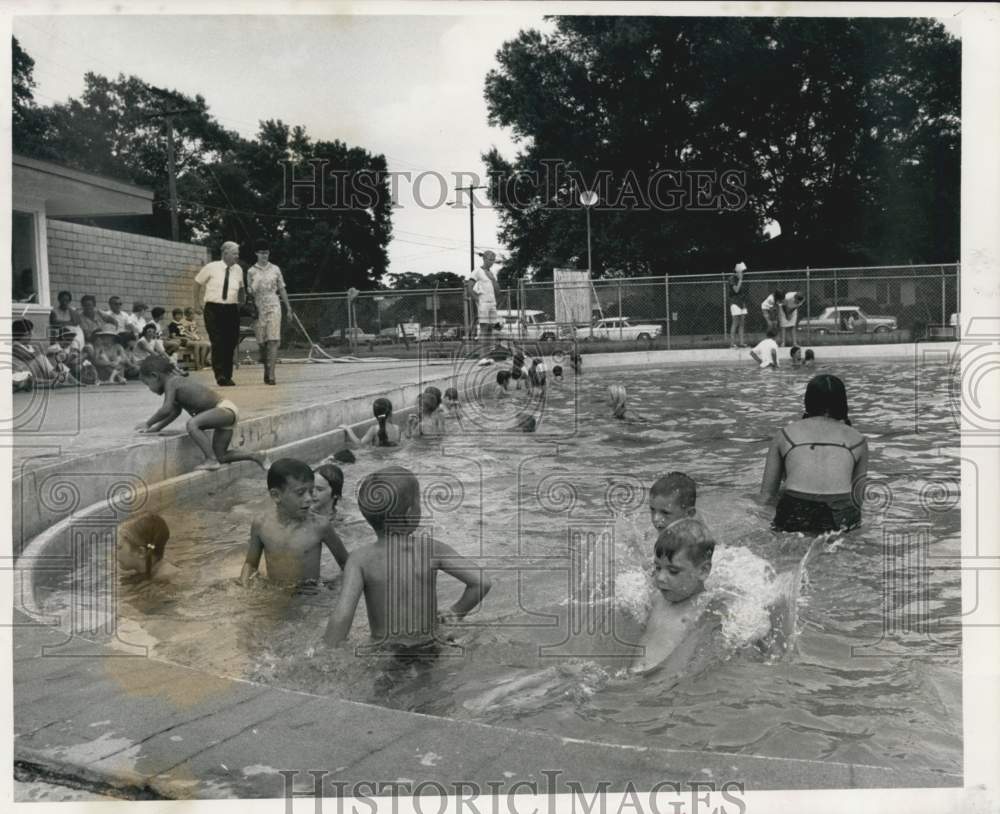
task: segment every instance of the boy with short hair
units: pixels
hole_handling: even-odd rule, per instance
[[[274,505],[255,517],[252,523],[246,559],[239,578],[242,585],[247,586],[258,570],[262,553],[266,558],[268,580],[281,585],[294,586],[319,583],[322,545],[326,545],[342,570],[348,561],[347,552],[329,517],[322,517],[312,512],[314,479],[313,470],[302,461],[286,458],[273,462],[267,473],[267,488]]]
[[[703,618],[709,606],[704,600],[705,582],[711,572],[713,555],[716,542],[707,527],[697,519],[686,517],[672,522],[661,533],[655,545],[652,605],[646,627],[639,644],[645,648],[644,654],[632,669],[643,673],[670,661],[676,665],[686,665],[694,655],[702,637],[689,635],[700,631],[711,634],[711,630],[704,630]]]
[[[772,330],[768,330],[766,338],[756,345],[750,352],[751,357],[758,363],[761,369],[772,367],[776,370],[779,366],[778,361],[778,345],[775,339],[776,333]]]
[[[696,513],[696,486],[693,480],[682,472],[674,471],[656,480],[650,488],[649,495],[650,521],[658,532],[662,532],[669,525],[679,519],[693,517]]]
[[[801,366],[803,364],[802,353],[802,349],[796,345],[789,350],[789,356],[793,367]]]
[[[324,635],[324,643],[335,648],[346,642],[360,597],[364,594],[372,642],[380,652],[392,656],[417,657],[435,654],[438,643],[435,629],[439,623],[461,619],[479,605],[491,586],[490,581],[472,561],[431,537],[429,531],[421,529],[420,485],[415,475],[404,467],[394,466],[372,473],[359,485],[358,506],[376,534],[376,542],[352,552],[346,566],[341,594]],[[437,613],[437,572],[442,570],[465,584],[465,589],[458,601],[444,614]]]

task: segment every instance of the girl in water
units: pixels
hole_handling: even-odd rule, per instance
[[[316,477],[314,481],[314,501],[311,511],[327,520],[335,520],[337,516],[337,505],[342,496],[344,480],[344,474],[340,467],[333,464],[326,463],[319,466],[314,470]]]
[[[345,432],[346,439],[354,444],[365,446],[369,445],[382,447],[395,446],[399,444],[402,438],[402,431],[390,420],[393,408],[391,402],[385,398],[377,398],[372,405],[372,411],[377,423],[371,427],[360,440],[349,426],[343,424],[339,428]]]
[[[837,376],[822,374],[811,379],[806,388],[804,417],[785,427],[774,436],[767,456],[759,498],[767,504],[774,501],[784,483],[773,521],[775,530],[820,533],[857,527],[861,523],[860,497],[863,493],[868,461],[868,440],[850,425],[845,385]]]

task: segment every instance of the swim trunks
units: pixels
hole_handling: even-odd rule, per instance
[[[216,405],[216,408],[221,408],[226,409],[233,413],[234,417],[234,425],[239,421],[239,411],[235,403],[228,399],[223,399]]]
[[[772,525],[775,530],[782,531],[816,533],[841,530],[847,530],[857,527],[861,522],[861,511],[850,493],[842,494],[810,494],[786,490],[783,494],[778,503]]]
[[[436,659],[442,648],[438,641],[432,639],[426,641],[411,643],[396,642],[390,641],[372,642],[357,649],[359,655],[389,660],[390,665],[404,666],[414,663],[427,662]]]

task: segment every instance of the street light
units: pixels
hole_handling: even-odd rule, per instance
[[[582,190],[579,196],[580,203],[585,207],[587,231],[587,244],[588,276],[592,276],[591,239],[590,208],[598,202],[598,195],[595,191]]]

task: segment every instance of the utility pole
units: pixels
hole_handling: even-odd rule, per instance
[[[486,186],[482,186],[468,185],[470,186],[456,188],[456,193],[460,191],[468,191],[469,195],[470,238],[470,271],[474,271],[476,266],[475,262],[474,239],[474,199],[473,190],[486,189]]]
[[[146,119],[157,119],[161,118],[165,120],[167,132],[168,184],[170,201],[171,233],[173,242],[179,241],[178,206],[176,184],[176,174],[173,131],[173,116],[183,114],[201,112],[198,108],[189,108],[163,111],[145,116]]]

